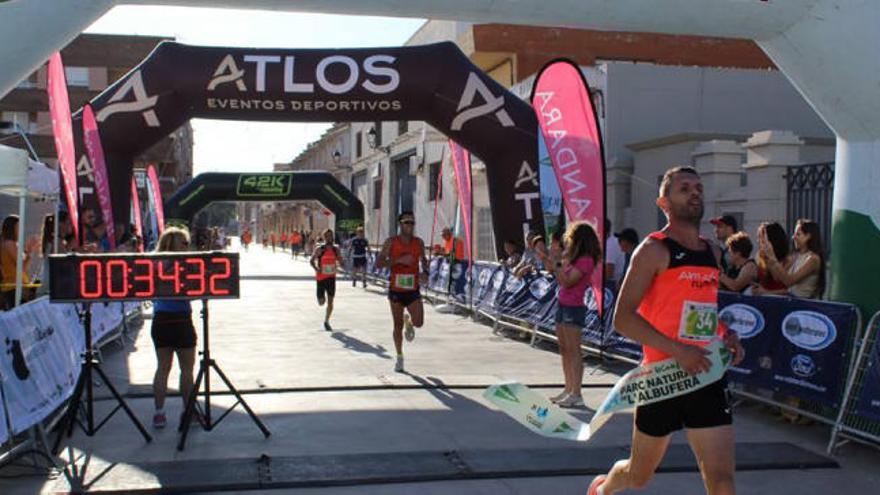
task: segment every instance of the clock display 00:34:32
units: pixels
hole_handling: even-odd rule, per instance
[[[188,255],[158,255],[86,256],[60,260],[57,268],[53,270],[52,291],[53,299],[64,300],[106,300],[172,298],[186,299],[238,297],[238,260],[222,253],[188,253]]]

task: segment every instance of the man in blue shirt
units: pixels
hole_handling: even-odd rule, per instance
[[[364,288],[366,288],[366,278],[367,256],[369,248],[369,244],[364,235],[364,230],[363,226],[357,227],[355,237],[351,239],[349,253],[351,259],[352,273],[352,286],[356,287],[357,275],[360,272]]]

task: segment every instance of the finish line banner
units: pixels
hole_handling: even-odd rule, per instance
[[[732,360],[732,356],[720,340],[715,340],[705,348],[710,351],[709,358],[712,364],[710,371],[694,375],[687,374],[673,358],[635,368],[620,378],[588,424],[575,418],[545,398],[519,383],[513,382],[491,386],[484,391],[483,396],[515,420],[533,432],[546,437],[586,442],[616,413],[631,411],[637,407],[684,395],[721,380]]]

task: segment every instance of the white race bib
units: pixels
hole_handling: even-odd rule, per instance
[[[685,340],[707,342],[713,339],[717,334],[718,325],[717,304],[685,301],[682,308],[679,330],[679,338]]]

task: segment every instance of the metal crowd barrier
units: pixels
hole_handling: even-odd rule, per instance
[[[880,367],[880,362],[872,362],[871,357],[880,333],[880,310],[872,316],[866,326],[856,355],[853,362],[855,363],[849,376],[844,394],[844,400],[837,416],[827,448],[828,454],[834,454],[837,448],[850,440],[867,443],[880,444],[880,422],[859,415],[856,411],[856,405],[870,377],[868,373],[870,365]]]
[[[13,463],[27,453],[33,453],[45,459],[55,468],[60,470],[62,467],[52,454],[47,440],[46,433],[54,428],[66,409],[68,401],[66,401],[31,427],[19,434],[15,434],[12,425],[12,419],[9,415],[7,390],[3,387],[3,380],[0,380],[0,420],[4,421],[7,427],[8,435],[7,441],[0,445],[0,467]],[[130,333],[130,322],[142,316],[142,309],[140,305],[128,305],[121,305],[122,313],[121,323],[105,334],[95,345],[100,357],[100,351],[115,341],[124,347],[126,341],[134,341]],[[41,468],[34,463],[33,468]]]
[[[769,389],[743,384],[732,374],[730,380],[732,393],[739,398],[767,404],[829,426],[833,429],[828,448],[830,454],[841,444],[840,439],[880,444],[880,422],[862,417],[855,413],[855,403],[867,380],[871,353],[880,332],[880,313],[874,315],[863,332],[862,317],[854,305],[842,305],[855,312],[853,328],[847,330],[847,341],[842,344],[845,353],[840,358],[847,363],[841,371],[842,383],[831,402],[839,404],[835,406],[798,396],[797,391],[778,384]],[[530,337],[530,345],[535,346],[543,340],[557,341],[553,325],[540,321],[531,321],[505,313],[494,300],[488,309],[476,298],[476,285],[469,280],[470,294],[465,303],[454,300],[443,287],[449,287],[445,279],[438,284],[428,284],[423,293],[431,301],[455,304],[475,319],[484,318],[490,322],[494,333],[504,327],[520,332],[521,336]],[[581,347],[585,353],[637,365],[642,358],[639,347],[614,331],[612,324],[613,305],[606,312],[606,317],[600,322],[594,311],[592,323],[585,326]],[[373,283],[380,284],[387,280],[387,275],[375,270],[371,262],[368,276]],[[762,299],[770,298],[777,299],[781,305],[793,298],[763,295]],[[480,263],[497,269],[499,265],[494,263]],[[777,327],[769,330],[782,333],[783,329]],[[880,367],[880,362],[873,365]]]

